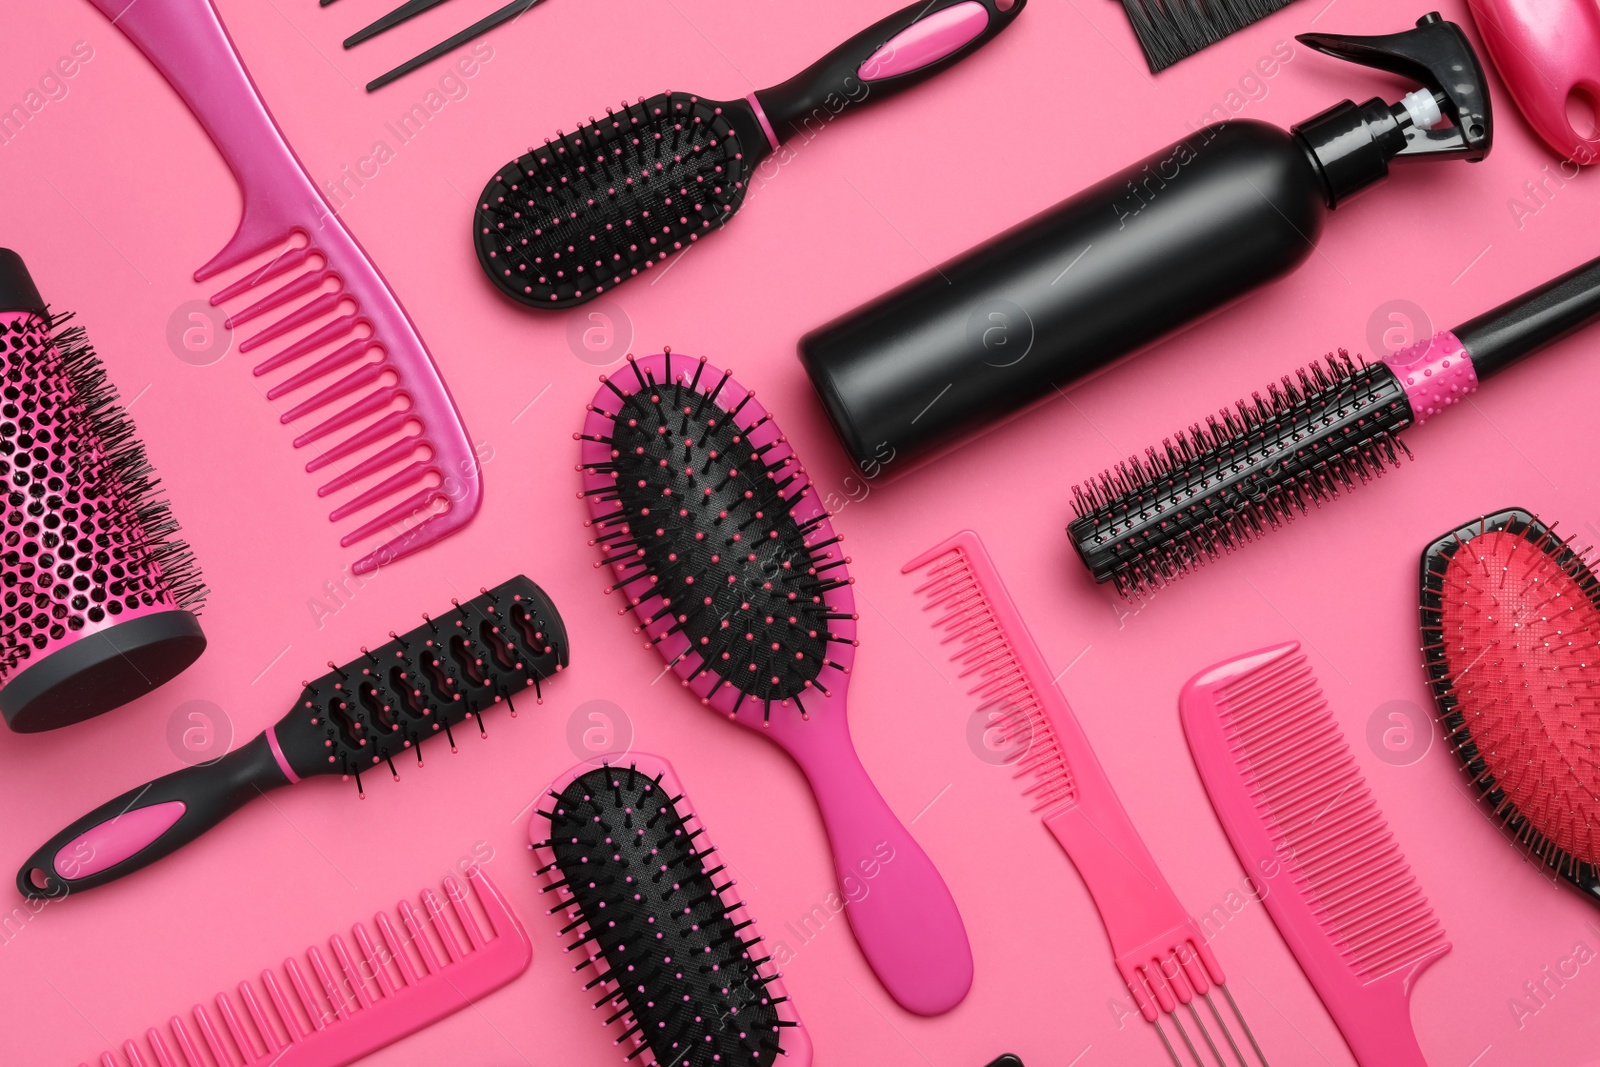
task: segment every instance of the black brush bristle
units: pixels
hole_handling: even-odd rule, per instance
[[[825,667],[847,668],[830,658],[829,644],[855,645],[831,632],[831,620],[843,617],[829,601],[830,590],[850,584],[835,538],[816,534],[827,513],[800,523],[792,513],[804,494],[814,492],[804,469],[781,436],[763,446],[751,446],[750,435],[771,422],[768,414],[746,426],[741,415],[753,394],[731,385],[728,372],[705,373],[706,361],[681,360],[693,373],[658,382],[637,364],[607,384],[621,401],[609,435],[610,463],[580,464],[578,469],[607,478],[607,487],[587,493],[617,509],[593,522],[604,557],[596,566],[621,565],[620,589],[647,575],[663,600],[651,623],[675,614],[675,624],[652,637],[653,645],[680,631],[702,662],[700,673],[712,673],[748,697],[770,704],[795,698],[816,687]]]
[[[562,892],[564,902],[552,910],[575,910],[574,921],[562,931],[578,935],[566,950],[593,953],[574,970],[595,972],[585,988],[599,991],[595,1004],[607,1025],[620,1022],[625,1029],[617,1041],[633,1045],[628,1061],[649,1050],[657,1064],[679,1067],[720,1067],[733,1064],[767,1067],[783,1056],[782,1028],[797,1025],[780,1017],[778,1006],[785,1000],[767,988],[774,979],[759,938],[729,893],[733,882],[678,797],[670,796],[661,779],[630,768],[601,767],[575,778],[540,815],[549,821],[549,840],[534,847],[551,849],[556,861],[540,872],[554,879],[544,892]]]
[[[1307,367],[1228,409],[1151,448],[1073,489],[1076,518],[1067,528],[1073,544],[1098,583],[1113,582],[1124,596],[1136,597],[1164,585],[1201,564],[1254,539],[1346,489],[1377,476],[1410,454],[1397,435],[1415,421],[1404,387],[1387,365],[1362,363],[1343,352]]]
[[[1287,6],[1295,0],[1121,0],[1143,50],[1152,73],[1158,72]]]
[[[535,307],[557,309],[579,305],[633,276],[654,267],[722,225],[741,206],[749,162],[737,125],[749,105],[706,100],[686,93],[664,93],[633,103],[533,149],[504,166],[486,185],[474,215],[474,241],[482,267],[500,290],[519,302]]]
[[[539,683],[569,664],[569,648],[564,626],[551,599],[525,576],[519,576],[465,602],[413,629],[339,667],[330,663],[330,672],[305,685],[294,709],[275,728],[277,740],[297,775],[332,774],[355,777],[383,766],[397,776],[392,760],[413,750],[420,766],[424,741],[442,735],[454,750],[454,729],[470,717],[483,733],[482,713],[505,702],[515,715],[514,698],[528,688],[541,700]]]

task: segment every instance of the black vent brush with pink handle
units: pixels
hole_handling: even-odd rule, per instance
[[[424,624],[374,649],[362,648],[359,657],[305,684],[291,710],[279,722],[213,762],[187,767],[128,791],[81,817],[36,851],[17,873],[17,888],[25,897],[37,899],[60,897],[104,884],[142,868],[192,841],[256,796],[321,774],[353,778],[361,791],[361,774],[382,769],[399,778],[394,759],[412,754],[420,767],[423,744],[436,736],[456,750],[454,728],[472,718],[485,737],[482,714],[504,703],[515,714],[514,698],[528,689],[540,699],[540,683],[565,667],[570,659],[565,628],[554,603],[528,578],[519,575],[436,617],[424,616]]]
[[[904,90],[953,65],[999,34],[1025,7],[1027,0],[922,0],[871,25],[789,80],[736,101],[720,101],[678,91],[646,97],[535,147],[503,166],[486,185],[474,214],[474,241],[482,268],[499,289],[514,300],[533,307],[555,309],[574,307],[657,265],[723,225],[741,206],[753,169],[795,135],[812,135],[842,114]]]

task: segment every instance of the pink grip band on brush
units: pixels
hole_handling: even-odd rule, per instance
[[[1453,332],[1445,331],[1387,357],[1382,362],[1393,371],[1404,386],[1417,426],[1478,389],[1479,380],[1470,355]]]

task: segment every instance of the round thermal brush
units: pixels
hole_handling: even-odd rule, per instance
[[[1421,617],[1426,667],[1445,731],[1473,786],[1493,818],[1531,856],[1600,905],[1600,639],[1600,586],[1587,557],[1525,509],[1508,509],[1472,521],[1439,538],[1425,551],[1422,563]]]
[[[1020,13],[1027,0],[935,0],[915,3],[868,27],[790,80],[730,102],[676,91],[641,98],[567,133],[562,132],[507,163],[487,182],[474,213],[474,243],[482,270],[505,295],[530,307],[560,309],[584,303],[683,251],[724,224],[741,206],[755,167],[787,143],[810,140],[839,115],[868,102],[884,99],[949,67],[994,37]]]
[[[1311,365],[1220,412],[1073,489],[1076,516],[1067,529],[1075,549],[1098,583],[1113,583],[1124,596],[1140,596],[1306,512],[1312,506],[1379,475],[1409,453],[1398,434],[1467,397],[1487,377],[1600,317],[1600,259],[1596,259],[1482,316],[1370,365],[1341,353]]]
[[[618,580],[607,592],[622,592],[647,642],[699,701],[781,745],[807,775],[828,832],[847,917],[867,960],[897,1002],[927,1016],[950,1010],[965,997],[973,974],[972,958],[961,916],[938,871],[883,799],[855,754],[846,717],[846,691],[854,658],[857,615],[840,540],[793,448],[760,403],[728,373],[670,351],[630,362],[613,379],[604,377],[579,433],[583,490],[591,510],[595,544]]]
[[[187,545],[174,536],[178,528],[132,424],[81,328],[65,326],[69,316],[50,314],[19,255],[0,248],[0,371],[4,377],[0,411],[0,709],[12,730],[31,733],[75,723],[125,704],[164,684],[196,660],[207,645],[196,614],[207,593]]]

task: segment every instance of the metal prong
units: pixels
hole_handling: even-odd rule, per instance
[[[1202,1037],[1216,1059],[1219,1067],[1229,1067],[1204,1023],[1192,1000],[1186,1005]]]
[[[1267,1059],[1237,1003],[1225,983],[1219,986],[1230,1006],[1234,1015],[1239,1021],[1244,1030],[1246,1037],[1260,1059],[1263,1067],[1270,1067]]]
[[[1175,1067],[1184,1067],[1183,1063],[1174,1049],[1163,1028],[1160,1023],[1159,1018],[1151,1021],[1159,1036]]]
[[[1216,1020],[1241,1067],[1251,1067],[1239,1047],[1226,1022],[1223,1018],[1210,993],[1208,992],[1203,995],[1213,1016]]]
[[[1192,1057],[1195,1063],[1204,1067],[1204,1062],[1182,1024],[1178,1015],[1174,1012],[1169,1017]]]

